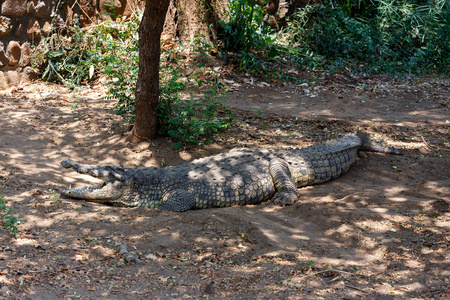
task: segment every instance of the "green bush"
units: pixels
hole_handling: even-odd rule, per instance
[[[264,24],[264,17],[265,13],[260,5],[255,4],[256,1],[240,0],[229,0],[229,8],[226,19],[219,21],[218,36],[219,42],[219,48],[223,51],[228,52],[239,67],[249,73],[255,73],[259,72],[268,73],[275,73],[277,61],[273,59],[279,54],[279,44],[277,41],[277,36],[276,31]]]
[[[195,98],[184,101],[180,99],[180,93],[188,87],[179,79],[180,70],[178,56],[174,48],[163,49],[161,53],[160,76],[160,97],[157,105],[158,131],[159,135],[166,135],[174,139],[173,145],[178,148],[188,145],[202,145],[211,142],[213,134],[230,126],[232,119],[228,110],[223,108],[216,97]],[[129,60],[122,64],[119,56],[110,60],[105,69],[105,73],[112,79],[109,83],[108,99],[118,99],[117,110],[118,114],[127,114],[132,122],[134,118],[135,106],[134,92],[138,74],[138,47],[124,50]],[[193,79],[200,85],[205,82],[201,80]],[[137,42],[130,45],[137,45]]]
[[[74,88],[79,85],[89,80],[93,79],[95,71],[101,66],[103,58],[101,52],[93,49],[92,45],[99,46],[104,35],[98,35],[93,32],[89,32],[80,28],[77,24],[77,20],[75,20],[75,26],[67,27],[67,31],[65,35],[59,35],[55,34],[43,39],[41,43],[35,48],[32,57],[32,62],[34,66],[43,71],[41,78],[45,80],[62,83],[70,88]]]
[[[409,71],[419,73],[423,70],[429,71],[448,72],[450,60],[450,2],[447,0],[437,0],[433,1],[429,4],[419,4],[412,1],[405,1],[381,0],[378,4],[376,20],[380,37],[387,63],[394,64]]]
[[[286,31],[290,33],[290,41],[297,47],[304,48],[331,59],[343,58],[344,59],[361,59],[367,57],[372,57],[377,53],[376,46],[370,26],[353,18],[346,16],[338,4],[331,5],[327,3],[322,6],[308,6],[304,9],[298,11],[295,18]]]
[[[106,98],[118,102],[115,106],[117,115],[128,115],[129,121],[133,122],[135,114],[135,103],[134,96],[136,83],[138,76],[139,59],[138,31],[140,18],[135,18],[131,21],[125,22],[120,24],[114,23],[118,25],[114,35],[109,34],[104,38],[106,46],[103,55],[104,66],[103,73],[108,79],[106,84],[109,88]],[[101,46],[96,50],[101,52]]]
[[[18,229],[17,228],[18,222],[18,218],[11,214],[11,207],[6,207],[6,202],[3,196],[1,194],[0,197],[0,221],[2,221],[3,225],[3,226],[12,231],[13,235],[15,238],[19,237]]]
[[[199,99],[184,101],[178,99],[171,103],[171,112],[164,116],[160,114],[160,133],[166,133],[177,141],[173,144],[175,148],[182,148],[184,144],[203,145],[211,142],[213,134],[221,130],[228,128],[231,124],[232,118],[228,109],[224,108],[218,101],[212,98],[206,97],[202,100]],[[163,111],[159,108],[158,112]]]
[[[264,12],[261,6],[247,0],[229,0],[228,17],[218,23],[219,52],[227,52],[236,65],[246,72],[286,80],[296,79],[286,71],[292,66],[309,69],[321,69],[332,73],[345,70],[371,72],[403,73],[407,72],[418,73],[440,72],[450,74],[450,0],[433,0],[428,4],[410,0],[342,0],[304,7],[298,10],[283,31],[278,33],[264,24]],[[106,74],[110,89],[107,97],[117,102],[117,113],[127,115],[132,120],[135,112],[134,92],[138,71],[138,44],[137,37],[140,15],[121,22],[112,21],[81,29],[76,25],[65,28],[69,38],[53,35],[45,39],[36,52],[35,63],[43,72],[43,79],[61,82],[72,88],[93,79],[99,74]],[[173,49],[166,49],[162,52],[161,75],[161,102],[158,106],[158,114],[162,131],[174,137],[189,136],[189,142],[196,139],[190,134],[184,135],[169,127],[179,118],[199,111],[196,101],[206,105],[213,100],[202,99],[189,102],[180,102],[178,94],[184,87],[178,77],[179,54]],[[206,56],[212,46],[203,43],[198,38],[192,43],[201,55]],[[214,131],[206,130],[210,125],[199,126],[193,121],[192,126],[201,134]]]
[[[336,3],[338,4],[345,15],[354,18],[362,18],[369,19],[374,17],[377,5],[377,0],[337,0]]]
[[[250,73],[261,73],[275,77],[289,78],[283,70],[283,66],[295,66],[300,68],[325,70],[332,73],[345,71],[381,73],[426,73],[435,72],[448,74],[450,70],[450,0],[434,0],[426,4],[420,0],[349,0],[325,1],[320,5],[309,5],[298,9],[282,33],[275,34],[273,30],[263,24],[264,11],[254,1],[238,0],[229,0],[230,9],[227,19],[220,22],[218,34],[223,51],[229,51],[235,63],[242,69]]]
[[[263,25],[264,14],[265,14],[261,6],[254,4],[254,1],[240,0],[230,0],[229,3],[228,18],[224,20],[219,21],[219,25],[218,36],[222,43],[222,46],[225,50],[234,51],[264,50],[269,45],[273,43],[271,36],[272,29],[271,31],[269,27]]]
[[[319,65],[330,68],[339,68],[343,65],[357,69],[362,65],[365,70],[375,72],[412,72],[416,73],[429,72],[449,72],[450,52],[450,4],[448,0],[436,0],[430,4],[419,4],[406,0],[380,0],[374,4],[370,3],[370,13],[365,13],[351,17],[356,13],[349,12],[348,4],[344,10],[338,3],[325,2],[321,5],[307,6],[298,10],[286,31],[290,43],[304,52],[308,52],[319,58]]]

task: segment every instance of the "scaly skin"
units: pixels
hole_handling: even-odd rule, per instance
[[[298,198],[297,187],[323,183],[344,174],[356,160],[358,149],[379,151],[396,154],[402,154],[397,149],[388,147],[383,143],[375,142],[369,139],[367,134],[358,131],[357,135],[349,135],[337,140],[329,141],[301,149],[279,150],[255,150],[244,148],[235,148],[229,152],[196,160],[177,166],[162,168],[153,167],[133,169],[112,165],[89,165],[77,163],[69,159],[62,161],[64,168],[74,168],[77,172],[104,179],[104,183],[98,187],[64,190],[60,193],[65,196],[124,206],[140,206],[177,211],[215,207],[225,207],[234,205],[254,204],[269,200],[282,206],[293,204]]]

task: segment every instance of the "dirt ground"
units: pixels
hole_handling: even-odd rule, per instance
[[[450,82],[448,78],[423,78],[406,81],[383,78],[355,78],[308,79],[304,84],[281,84],[231,76],[226,82],[233,88],[221,101],[233,108],[236,119],[231,130],[217,136],[214,144],[175,151],[166,137],[135,145],[127,143],[127,126],[120,117],[112,114],[113,103],[102,99],[106,88],[99,86],[73,92],[57,85],[38,82],[0,91],[0,195],[4,196],[14,215],[20,218],[20,237],[15,239],[4,226],[0,227],[0,299],[363,299],[448,299],[450,295]],[[404,150],[403,156],[364,152],[348,173],[332,182],[300,189],[299,201],[292,206],[282,207],[266,204],[173,213],[154,209],[114,207],[61,197],[58,191],[69,186],[80,187],[94,184],[94,178],[61,168],[60,162],[67,158],[90,164],[117,163],[126,167],[167,166],[226,151],[237,146],[271,148],[307,146],[315,142],[354,132],[358,127]],[[120,254],[120,239],[142,263],[127,262]]]

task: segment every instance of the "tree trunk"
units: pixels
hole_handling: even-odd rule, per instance
[[[215,41],[214,35],[218,25],[218,20],[224,19],[228,10],[228,0],[173,0],[170,4],[165,26],[164,33],[168,34],[180,40],[183,45],[188,48],[192,45],[189,44],[196,39],[200,39],[205,40],[209,43],[213,44]]]
[[[187,49],[190,50],[190,44],[194,39],[203,40],[211,44],[217,43],[216,36],[219,25],[219,20],[223,20],[227,18],[229,13],[229,0],[174,0],[170,3],[165,25],[164,32],[180,40]],[[278,12],[280,0],[269,0],[264,9],[275,21]],[[251,4],[263,5],[268,1],[260,0],[245,0]],[[294,1],[318,1],[316,0],[291,0]]]
[[[153,138],[156,134],[157,124],[156,106],[159,99],[159,79],[160,47],[160,39],[164,24],[166,15],[170,0],[147,0],[146,3],[142,20],[139,29],[139,69],[135,95],[136,105],[136,112],[135,121],[132,133],[132,139],[133,141]]]

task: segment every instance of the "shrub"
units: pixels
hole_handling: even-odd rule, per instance
[[[218,38],[220,40],[219,47],[224,51],[229,52],[237,65],[243,70],[249,73],[258,73],[256,72],[271,73],[277,68],[272,65],[278,63],[274,59],[279,53],[279,45],[277,41],[277,34],[272,28],[264,25],[264,17],[265,13],[260,5],[255,4],[256,1],[240,0],[229,0],[229,10],[226,12],[227,18],[223,20],[219,21]]]
[[[298,11],[293,22],[292,22],[287,30],[290,34],[290,41],[297,47],[304,48],[331,59],[343,58],[346,59],[361,59],[364,57],[371,57],[376,54],[376,47],[370,27],[362,22],[350,17],[346,16],[338,4],[331,5],[327,3],[322,6],[308,6],[304,9]]]
[[[325,2],[321,5],[306,6],[296,13],[286,32],[292,45],[306,52],[311,52],[317,57],[322,57],[321,66],[329,64],[330,68],[337,67],[344,61],[348,67],[358,68],[362,64],[367,71],[382,72],[413,72],[417,73],[428,72],[448,72],[450,59],[450,3],[446,0],[436,0],[430,4],[419,4],[406,0],[382,0],[370,5],[370,10],[366,10],[364,15],[348,16],[353,14],[335,3]]]
[[[223,108],[216,97],[193,98],[189,100],[180,100],[180,91],[186,90],[186,85],[179,79],[180,70],[178,57],[181,57],[173,47],[162,47],[160,70],[160,98],[157,106],[158,126],[158,134],[167,135],[175,140],[173,146],[180,148],[188,144],[193,145],[202,145],[212,141],[212,135],[220,130],[228,128],[231,124],[232,119],[228,110]],[[138,48],[125,51],[129,58],[125,64],[120,62],[120,58],[106,66],[106,74],[113,80],[108,83],[110,87],[108,94],[110,99],[118,99],[117,110],[118,114],[128,114],[131,122],[134,118],[135,106],[134,92],[138,74]],[[193,78],[200,86],[205,81]]]
[[[0,220],[6,228],[12,231],[13,235],[15,238],[19,237],[18,229],[17,228],[18,222],[18,218],[11,214],[11,207],[6,207],[6,202],[3,196],[1,194],[0,197]]]
[[[261,6],[254,4],[254,1],[240,0],[230,0],[229,3],[228,18],[224,20],[219,21],[220,28],[219,26],[218,36],[222,43],[222,46],[225,50],[234,51],[264,50],[269,45],[273,43],[271,36],[272,30],[268,27],[263,25],[264,14],[265,14]]]
[[[397,65],[410,71],[419,73],[423,70],[448,72],[450,57],[450,2],[447,0],[437,0],[433,1],[429,4],[418,4],[413,1],[401,0],[403,1],[381,0],[378,5],[376,18],[379,32],[382,45],[385,50],[386,61]]]

